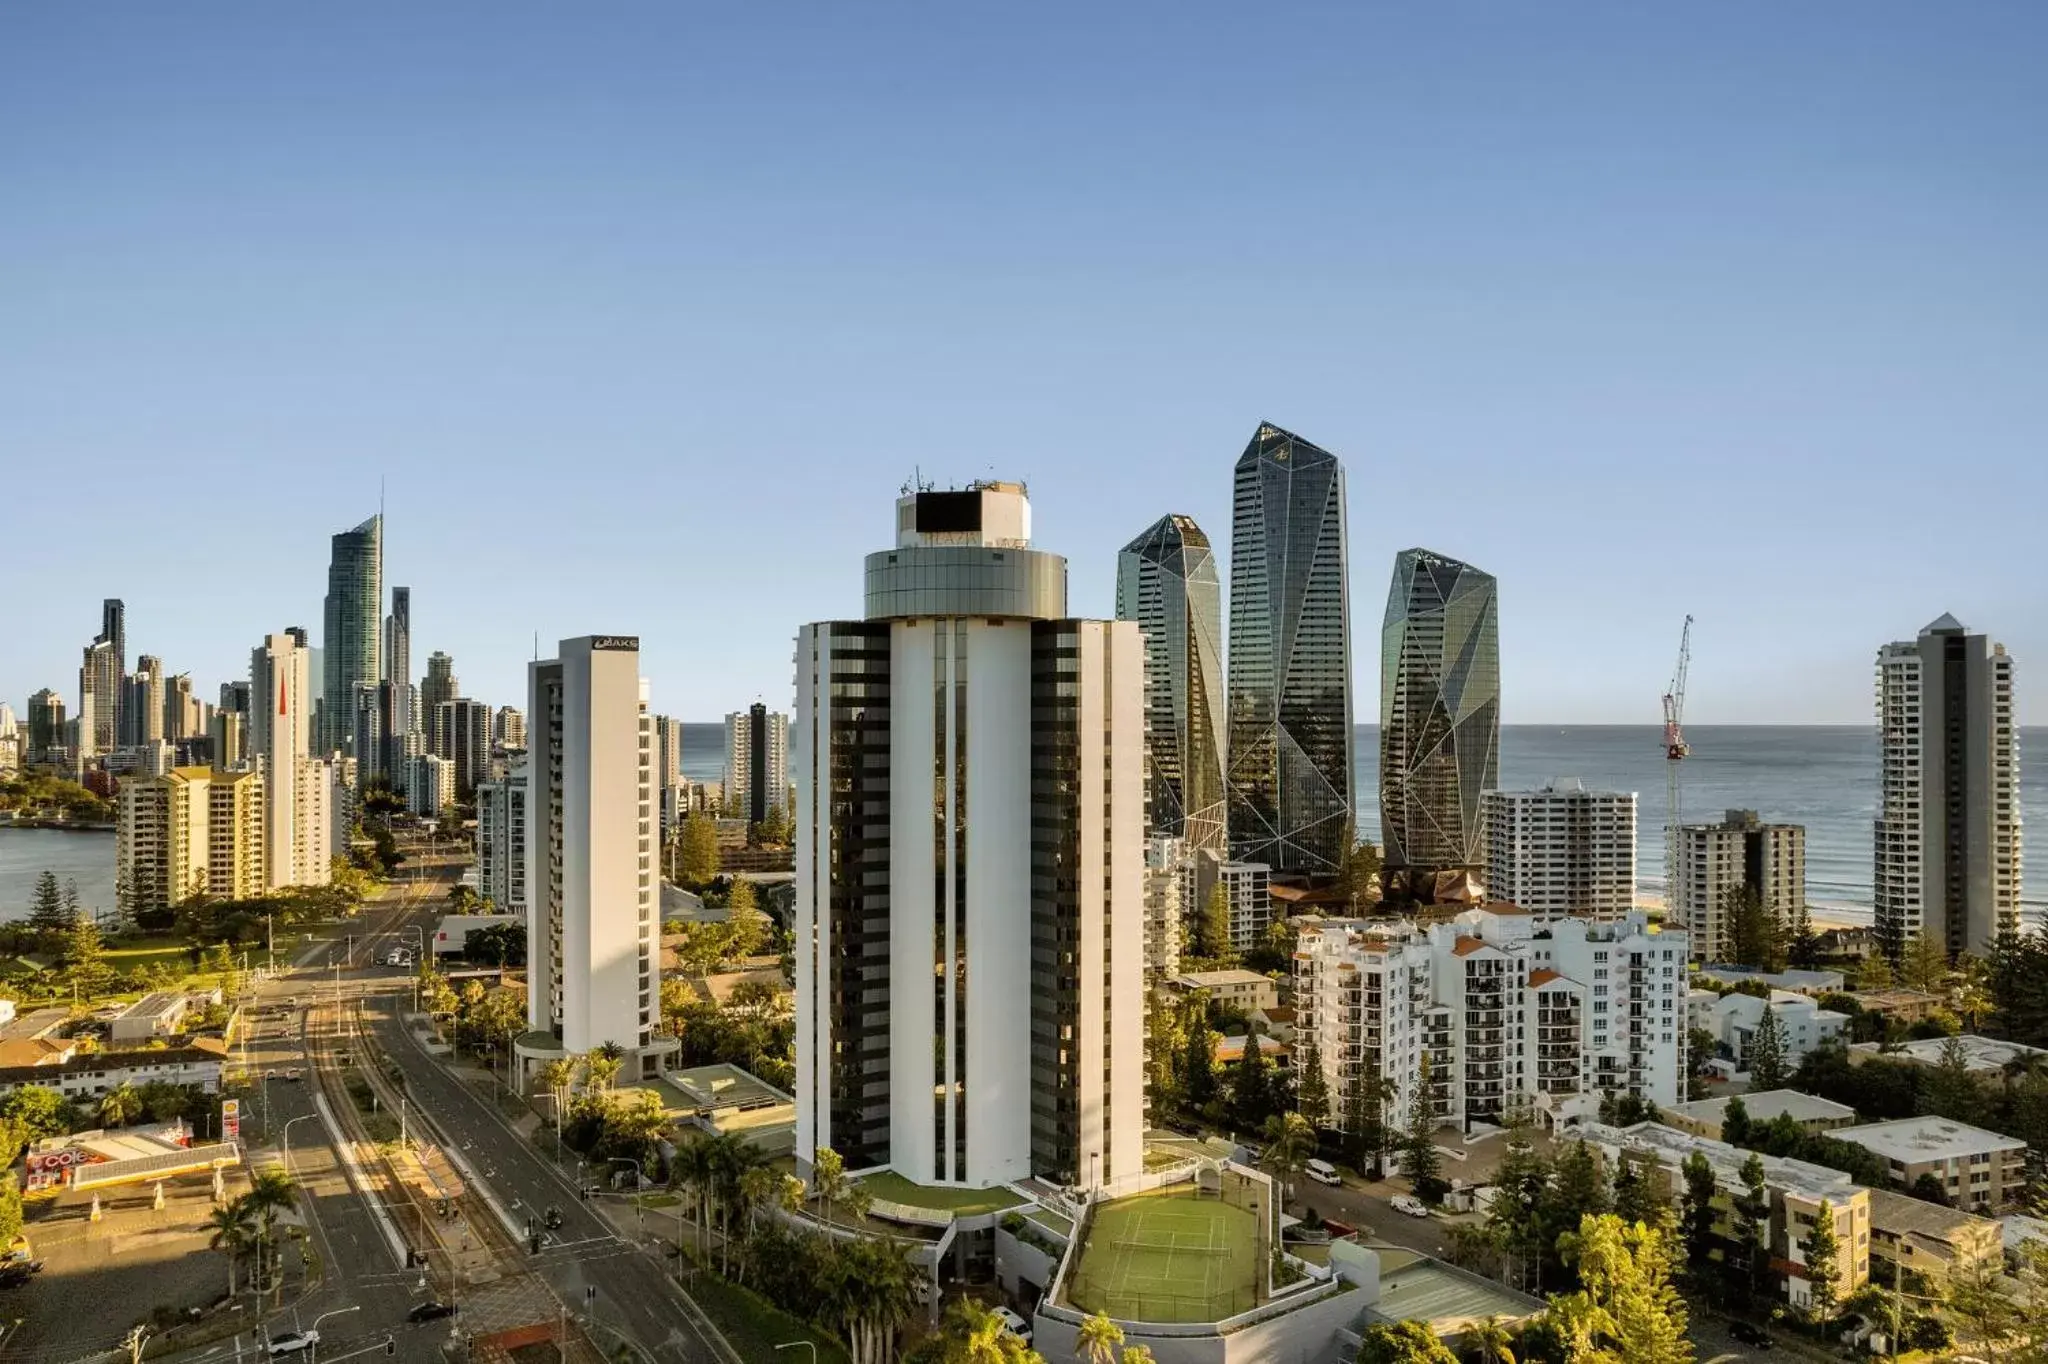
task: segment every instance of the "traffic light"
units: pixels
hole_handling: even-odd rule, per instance
[[[395,1354],[395,1338],[388,1336],[384,1346],[384,1353],[388,1356]]]

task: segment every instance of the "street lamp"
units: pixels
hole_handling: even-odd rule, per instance
[[[317,1332],[321,1322],[333,1317],[359,1311],[360,1304],[345,1307],[321,1314],[308,1329],[311,1340],[308,1349],[308,1364],[313,1364],[317,1358],[318,1340]]]
[[[306,1114],[288,1120],[283,1129],[282,1138],[282,1159],[288,1173],[295,1175],[295,1171],[291,1163],[289,1141],[289,1133],[290,1127],[301,1121],[307,1121],[313,1119],[318,1114]]]

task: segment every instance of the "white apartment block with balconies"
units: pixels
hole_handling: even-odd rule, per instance
[[[1628,1093],[1662,1106],[1680,1101],[1685,1073],[1687,937],[1676,931],[1653,932],[1644,914],[1633,910],[1616,920],[1563,919],[1541,924],[1517,907],[1497,903],[1427,927],[1409,921],[1331,920],[1302,932],[1295,955],[1296,1069],[1314,1059],[1322,1066],[1340,1119],[1358,1074],[1379,1073],[1395,1091],[1390,1113],[1406,1116],[1426,1052],[1440,1120],[1465,1128],[1500,1121],[1510,1107],[1524,1101],[1553,1122],[1592,1114],[1603,1092]]]
[[[1535,790],[1491,790],[1482,794],[1482,811],[1487,843],[1487,892],[1493,898],[1515,904],[1542,921],[1563,917],[1617,919],[1634,908],[1637,875],[1636,832],[1637,796],[1632,792],[1587,791],[1577,779],[1557,779]]]
[[[1218,883],[1224,887],[1227,899],[1228,929],[1232,950],[1241,953],[1259,946],[1272,919],[1271,874],[1268,864],[1251,862],[1223,862],[1217,868]]]

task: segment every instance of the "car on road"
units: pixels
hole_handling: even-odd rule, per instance
[[[1334,1166],[1320,1159],[1311,1159],[1305,1162],[1303,1169],[1308,1178],[1322,1184],[1335,1187],[1341,1187],[1343,1181]]]
[[[1028,1346],[1032,1340],[1032,1326],[1011,1308],[999,1305],[994,1310],[994,1314],[1002,1324],[1005,1332],[1015,1337]]]
[[[32,1277],[43,1269],[43,1260],[10,1260],[0,1266],[0,1289],[20,1287],[26,1284]]]
[[[284,1077],[287,1081],[294,1082],[300,1082],[304,1079],[302,1069],[296,1067],[292,1067],[284,1070]]]
[[[1426,1205],[1412,1195],[1398,1194],[1389,1199],[1389,1204],[1397,1211],[1411,1217],[1424,1218],[1429,1217],[1429,1211]]]
[[[564,1217],[558,1207],[551,1205],[546,1208],[543,1217],[543,1225],[550,1230],[562,1228]]]
[[[1737,1340],[1759,1351],[1770,1351],[1775,1343],[1772,1337],[1762,1329],[1746,1321],[1730,1320],[1729,1333]]]
[[[430,1300],[414,1306],[407,1314],[407,1320],[412,1323],[422,1323],[452,1317],[458,1310],[454,1305]]]
[[[286,1334],[272,1339],[268,1346],[268,1353],[272,1358],[297,1353],[315,1346],[320,1342],[320,1336],[317,1330],[306,1330]]]

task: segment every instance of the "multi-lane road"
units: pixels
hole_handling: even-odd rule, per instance
[[[405,1019],[413,997],[409,970],[383,965],[393,947],[427,945],[449,882],[424,875],[371,902],[354,937],[300,950],[292,970],[259,986],[248,1058],[258,1084],[249,1117],[269,1116],[262,1140],[301,1182],[308,1237],[322,1268],[320,1288],[261,1323],[270,1336],[326,1318],[319,1355],[325,1361],[358,1351],[381,1355],[387,1338],[400,1358],[431,1364],[452,1332],[480,1334],[565,1318],[592,1318],[603,1335],[622,1334],[657,1364],[732,1364],[733,1354],[665,1272],[658,1248],[623,1238],[577,1195],[575,1184],[530,1147],[488,1101],[473,1092],[421,1044]],[[398,1199],[374,1169],[351,1174],[335,1132],[354,1121],[331,1089],[323,1111],[316,1066],[334,1063],[335,1043],[319,1035],[353,1013],[360,1001],[360,1032],[347,1045],[369,1045],[403,1074],[414,1140],[440,1144],[466,1183],[462,1213],[500,1254],[495,1267],[456,1286],[457,1318],[421,1325],[408,1324],[407,1313],[446,1284],[447,1265],[436,1265],[432,1278],[405,1263],[405,1251],[433,1240],[411,1201]],[[511,1234],[552,1205],[564,1220],[538,1256],[526,1256]],[[257,1348],[255,1332],[234,1341],[186,1353],[177,1364],[223,1364]]]

